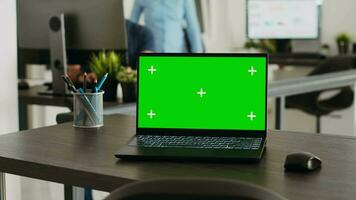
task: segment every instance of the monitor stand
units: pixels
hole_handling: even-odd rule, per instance
[[[289,39],[277,39],[275,40],[276,42],[276,49],[277,53],[290,53],[292,52],[291,45],[291,40]]]
[[[65,25],[64,14],[60,14],[51,17],[49,21],[49,38],[50,62],[50,66],[52,73],[52,91],[48,90],[38,93],[41,94],[57,96],[66,96],[69,92],[61,76],[65,75],[67,71],[66,45],[65,34]]]

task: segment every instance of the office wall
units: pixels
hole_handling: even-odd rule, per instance
[[[202,0],[202,2],[205,6],[204,17],[206,27],[207,26],[206,30],[203,35],[206,47],[209,52],[231,52],[240,51],[244,44],[246,40],[245,35],[246,31],[245,24],[246,17],[245,6],[245,0],[222,0],[217,1],[211,0]]]
[[[130,16],[130,15],[133,5],[134,0],[124,0],[124,10],[125,18],[129,18]]]
[[[245,4],[246,0],[202,0],[203,4],[208,5],[208,16],[204,19],[209,21],[207,23],[207,32],[204,33],[204,38],[208,51],[219,52],[228,52],[241,50],[246,40],[246,23],[245,25],[246,13]],[[354,21],[356,18],[356,0],[321,0],[323,4],[322,9],[322,27],[320,40],[310,40],[294,41],[293,44],[297,50],[317,51],[322,43],[328,43],[331,47],[331,53],[336,55],[337,51],[335,40],[336,35],[341,32],[346,32],[350,34],[356,43],[356,25]],[[125,15],[127,18],[130,14],[134,0],[125,0]]]
[[[245,5],[244,0],[202,0],[203,7],[207,9],[208,14],[205,19],[207,22],[206,32],[203,35],[206,47],[211,52],[225,52],[234,50],[244,45],[245,39],[245,18],[244,7]],[[131,12],[133,6],[134,0],[124,0],[125,17],[129,19]],[[143,20],[142,17],[140,23],[143,24]]]
[[[246,19],[245,0],[221,0],[217,1],[211,0],[205,0],[210,2],[212,17],[210,24],[215,32],[210,38],[207,38],[211,45],[211,49],[224,49],[228,51],[233,51],[243,46],[246,40],[246,28],[245,21]],[[309,40],[295,41],[294,44],[297,49],[306,49],[310,51],[317,50],[319,45],[323,43],[328,43],[331,47],[331,53],[336,55],[337,49],[335,41],[335,36],[341,32],[346,32],[350,34],[352,38],[356,41],[356,25],[354,21],[356,17],[356,0],[322,0],[321,36],[319,40]]]
[[[15,9],[16,1],[12,0],[0,0],[0,22],[1,26],[0,37],[0,73],[1,77],[0,90],[1,96],[0,103],[0,134],[2,134],[17,131],[18,129],[17,95],[17,67],[16,32],[16,11]],[[7,199],[16,200],[20,200],[21,196],[19,192],[20,185],[19,176],[6,175]]]
[[[323,14],[322,23],[322,39],[321,37],[323,43],[329,43],[331,46],[333,54],[337,52],[337,49],[335,41],[335,36],[341,32],[345,32],[349,33],[355,43],[356,41],[356,25],[355,21],[356,17],[356,0],[324,0],[323,5],[322,16]]]
[[[17,67],[16,32],[16,28],[15,1],[11,0],[0,0],[0,23],[2,27],[0,34],[0,69],[1,79],[0,90],[1,94],[0,105],[0,134],[17,130],[17,87]]]

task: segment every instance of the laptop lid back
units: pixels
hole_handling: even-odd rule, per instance
[[[200,135],[265,137],[267,125],[267,54],[141,54],[139,58],[138,79],[137,124],[137,134],[172,135]]]

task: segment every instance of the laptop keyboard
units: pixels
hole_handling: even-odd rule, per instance
[[[142,147],[165,148],[191,148],[214,149],[229,149],[250,150],[258,150],[262,143],[262,138],[257,138],[235,137],[223,137],[189,136],[164,136],[142,135],[137,135],[137,142],[138,146]]]

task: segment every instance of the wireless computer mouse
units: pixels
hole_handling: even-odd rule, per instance
[[[306,152],[302,152],[298,153],[294,153],[287,155],[285,162],[284,167],[287,171],[302,171],[300,172],[312,171],[321,168],[321,163],[322,165],[321,159],[316,156],[310,153]]]

